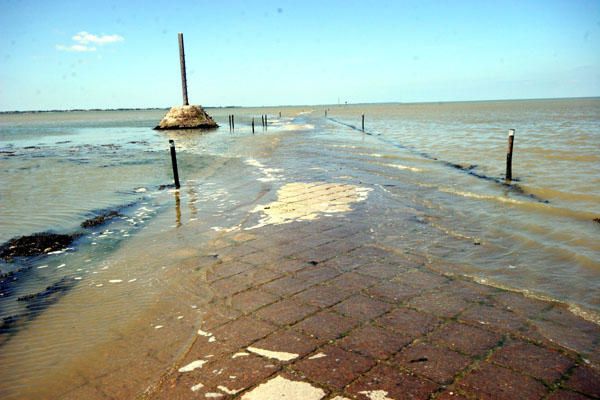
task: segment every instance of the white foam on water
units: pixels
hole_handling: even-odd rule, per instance
[[[393,398],[387,397],[388,393],[387,391],[381,390],[373,390],[369,391],[363,391],[359,392],[359,394],[363,394],[371,400],[394,400]]]
[[[110,282],[108,283],[119,283],[124,282],[120,279],[113,279],[108,281]]]
[[[41,269],[46,268],[49,266],[47,265],[42,265],[44,266],[39,266],[36,268]]]
[[[207,361],[205,360],[196,360],[180,368],[179,369],[178,371],[183,373],[184,372],[189,372],[202,367]]]
[[[165,326],[161,325],[157,325],[153,327],[155,328],[153,329],[161,329]]]
[[[242,389],[234,390],[230,389],[225,386],[221,385],[217,386],[217,388],[225,393],[230,395],[234,395],[244,389]]]
[[[254,347],[248,347],[247,350],[258,355],[269,358],[273,358],[282,361],[289,361],[298,358],[299,354],[284,352],[280,352],[263,349],[258,348]]]
[[[206,393],[205,396],[207,398],[219,398],[225,396],[221,393],[209,392],[211,393]]]
[[[63,264],[60,265],[56,267],[58,269],[62,268],[66,266],[67,265],[63,263]]]
[[[325,214],[342,213],[351,211],[351,204],[366,200],[372,188],[368,188],[345,184],[321,182],[295,182],[286,184],[279,188],[277,192],[277,200],[269,204],[257,205],[251,212],[256,213],[262,213],[261,217],[256,225],[243,229],[250,230],[269,225],[276,225],[300,221],[308,221],[317,219]]]
[[[419,168],[407,166],[401,164],[383,163],[378,165],[381,165],[386,166],[402,170],[408,170],[414,172],[422,172],[423,170]]]
[[[194,393],[195,392],[199,390],[205,386],[201,383],[199,383],[191,387],[191,389]]]
[[[246,393],[242,396],[242,400],[256,400],[275,399],[298,400],[319,400],[325,397],[326,393],[321,389],[313,386],[306,382],[296,381],[289,380],[280,376],[277,376]]]

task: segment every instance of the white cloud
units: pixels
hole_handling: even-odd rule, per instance
[[[75,52],[92,52],[96,51],[96,47],[93,45],[102,45],[124,41],[123,37],[117,34],[107,35],[100,35],[100,36],[89,33],[85,31],[81,31],[73,36],[72,38],[75,43],[71,45],[56,45],[56,49],[60,51]]]
[[[110,35],[102,35],[100,36],[89,33],[85,31],[81,31],[72,37],[74,41],[84,45],[91,43],[101,45],[123,41],[125,39],[121,36],[116,34]]]

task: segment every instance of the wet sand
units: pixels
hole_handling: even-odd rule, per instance
[[[156,219],[150,224],[170,227],[141,233],[114,255],[111,268],[87,282],[94,295],[81,291],[69,293],[2,348],[0,373],[5,380],[22,381],[21,387],[0,391],[4,398],[122,399],[127,398],[162,399],[215,398],[271,399],[285,393],[291,399],[446,399],[450,398],[529,399],[583,399],[600,397],[600,326],[573,314],[563,304],[529,298],[521,294],[477,283],[461,275],[456,267],[424,255],[415,243],[427,239],[421,211],[404,195],[401,175],[394,180],[369,167],[350,167],[344,150],[324,151],[318,137],[306,142],[302,129],[284,133],[248,138],[239,145],[247,148],[245,161],[233,159],[210,174],[237,203],[217,214],[217,205],[199,207],[193,210],[189,188],[164,194],[175,197],[173,212]],[[41,329],[58,332],[66,326],[56,315],[73,313],[64,341],[39,335]],[[49,345],[64,349],[50,357],[27,357],[26,344],[32,353]],[[247,173],[232,179],[230,172],[240,170],[239,162],[247,166]],[[26,373],[34,367],[40,372],[33,378]]]

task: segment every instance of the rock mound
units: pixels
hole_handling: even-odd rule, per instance
[[[201,106],[195,105],[186,105],[184,106],[175,106],[171,108],[165,116],[154,129],[159,130],[182,129],[208,129],[217,128],[218,124],[211,118]]]

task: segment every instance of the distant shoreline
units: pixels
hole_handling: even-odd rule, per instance
[[[404,102],[398,101],[370,102],[319,104],[303,104],[271,105],[239,106],[234,105],[222,106],[205,106],[204,109],[253,108],[272,108],[295,107],[325,107],[348,106],[366,105],[387,104],[402,104],[406,105],[425,104],[442,104],[465,103],[502,102],[525,101],[540,101],[573,100],[600,99],[600,96],[588,96],[586,97],[569,97],[547,98],[499,99],[471,100],[441,101]],[[97,112],[120,111],[167,111],[172,107],[153,107],[131,108],[101,108],[79,109],[63,109],[41,110],[24,110],[0,111],[0,114],[53,113],[82,112]]]

